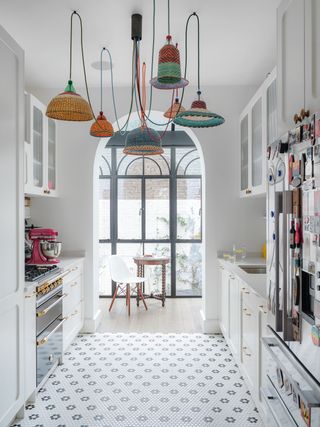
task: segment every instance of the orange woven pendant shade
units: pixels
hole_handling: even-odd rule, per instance
[[[174,102],[164,114],[164,117],[171,119],[175,118],[178,112],[184,112],[185,110],[185,108],[180,103],[178,98],[176,98]]]
[[[113,136],[114,132],[112,124],[108,121],[102,111],[101,110],[99,114],[96,119],[96,120],[92,125],[90,129],[90,135],[96,137],[109,137]]]
[[[89,105],[87,101],[78,94],[76,93],[75,89],[71,80],[69,80],[64,92],[59,94],[51,100],[47,108],[46,115],[53,119],[68,121],[88,121],[94,119]]]

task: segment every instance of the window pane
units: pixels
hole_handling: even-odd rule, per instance
[[[133,259],[136,255],[144,253],[143,252],[142,247],[142,243],[118,243],[117,246],[117,255],[119,255],[123,258],[127,265],[130,270],[135,274],[137,274],[137,269],[136,264],[135,264]]]
[[[141,206],[141,179],[118,179],[118,239],[141,239],[141,225],[142,213]]]
[[[201,239],[201,179],[179,179],[177,181],[177,239]]]
[[[149,266],[145,268],[145,279],[146,277],[145,291],[147,294],[154,293],[161,293],[162,285],[162,266]],[[144,245],[144,253],[153,255],[158,256],[167,256],[171,257],[170,250],[170,244],[158,243],[148,243]],[[166,265],[166,294],[170,296],[171,294],[171,263]]]
[[[111,148],[105,148],[100,160],[99,171],[100,175],[110,175],[111,173],[111,156],[112,152]]]
[[[145,201],[146,211],[146,239],[170,239],[169,220],[169,179],[147,179],[145,182],[146,203]]]
[[[109,269],[109,265],[108,261],[111,254],[111,243],[100,243],[99,248],[99,291],[100,295],[105,295],[110,296],[112,293],[112,284]]]
[[[100,178],[99,181],[99,240],[104,239],[110,239],[110,179],[106,178]]]
[[[123,154],[123,148],[120,149],[117,149],[117,174],[120,175],[142,175],[143,173],[143,157],[137,157]]]
[[[193,168],[197,168],[196,174],[201,174],[200,166],[200,162],[198,162],[198,160],[195,161],[190,164],[191,161],[199,157],[198,153],[196,148],[188,147],[184,148],[177,148],[176,151],[176,171],[177,175],[183,175],[187,173],[190,174],[189,168],[191,167],[192,163],[194,163]],[[197,167],[197,163],[199,167],[198,169]]]
[[[144,175],[169,175],[170,173],[170,164],[171,150],[169,149],[164,149],[164,153],[160,156],[160,155],[149,157],[145,157],[144,160]]]
[[[202,287],[202,262],[201,243],[181,243],[176,245],[176,292],[177,296],[200,296]]]

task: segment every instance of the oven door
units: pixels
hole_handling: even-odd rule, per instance
[[[37,337],[37,386],[42,382],[54,365],[58,364],[62,356],[63,338],[63,324],[65,321],[65,319],[55,319],[50,325],[50,326]]]
[[[48,299],[42,304],[37,308],[36,315],[37,319],[36,320],[36,326],[37,336],[43,332],[52,322],[62,315],[62,301],[64,297],[65,299],[66,294],[61,294],[61,292],[58,292]]]

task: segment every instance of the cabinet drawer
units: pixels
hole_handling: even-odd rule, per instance
[[[83,270],[83,263],[81,262],[74,264],[66,269],[65,271],[68,271],[69,273],[65,275],[63,281],[64,285],[66,285],[74,280],[78,276],[82,274]]]
[[[252,390],[255,390],[257,377],[256,355],[252,350],[252,348],[245,342],[247,341],[243,341],[242,350],[242,361],[243,367],[247,376],[249,388]]]
[[[258,331],[257,326],[257,318],[256,314],[252,308],[244,304],[243,303],[242,311],[242,315],[243,341],[247,343],[247,344],[252,350],[256,349],[257,344],[258,342],[257,335]]]
[[[66,284],[64,284],[64,292],[67,296],[64,298],[63,303],[63,314],[64,316],[68,316],[71,312],[72,309],[77,305],[78,305],[82,298],[82,277],[83,276],[79,275],[76,277],[71,281],[70,281]]]
[[[76,336],[80,331],[82,327],[83,319],[83,315],[82,300],[72,311],[67,318],[64,324],[63,335],[63,350],[65,351],[70,344]]]

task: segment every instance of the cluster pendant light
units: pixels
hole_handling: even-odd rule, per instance
[[[81,47],[84,71],[85,75],[85,67],[83,53],[82,34],[83,36],[82,21],[80,15],[75,11],[71,14],[70,33],[70,70],[68,83],[64,91],[52,99],[48,105],[46,115],[51,118],[59,120],[72,121],[88,121],[93,119],[92,109],[88,102],[78,94],[77,94],[72,81],[72,41],[73,29],[72,27],[74,15],[77,15],[80,21],[81,37]],[[85,79],[86,81],[86,74]]]
[[[114,91],[111,51],[103,47],[100,56],[100,112],[95,119],[90,100],[85,65],[83,43],[83,31],[82,20],[79,14],[75,11],[71,14],[70,27],[70,60],[69,79],[65,90],[52,99],[48,105],[46,115],[52,119],[71,121],[84,121],[95,120],[90,129],[90,135],[97,137],[110,137],[114,135],[114,130],[112,125],[106,118],[103,112],[102,81],[102,56],[105,51],[109,54],[111,69],[111,77],[112,97],[114,112],[119,133],[126,134],[124,153],[130,155],[146,156],[163,154],[162,138],[171,122],[174,131],[174,124],[182,126],[203,128],[217,126],[224,123],[223,117],[208,110],[205,101],[201,99],[200,78],[200,24],[198,15],[194,12],[187,19],[185,31],[185,63],[184,76],[182,76],[178,45],[172,45],[170,32],[170,0],[168,0],[168,32],[166,44],[159,51],[157,76],[150,79],[151,89],[149,111],[151,111],[152,99],[152,88],[172,90],[172,98],[171,105],[163,115],[168,119],[168,123],[154,123],[146,112],[146,66],[143,62],[142,71],[142,85],[140,77],[140,42],[142,38],[142,16],[138,14],[132,14],[132,29],[131,37],[133,41],[131,98],[128,117],[124,125],[120,129],[117,113]],[[189,21],[194,15],[197,19],[198,37],[198,80],[197,99],[193,101],[190,109],[186,110],[182,105],[185,88],[189,83],[186,78],[187,72],[187,41]],[[72,79],[72,53],[73,19],[75,15],[79,18],[81,35],[81,52],[87,100],[80,96],[75,90]],[[141,125],[129,132],[126,131],[130,121],[134,99],[136,100],[138,116],[140,111],[140,116]],[[153,32],[151,78],[153,74],[154,45],[155,33],[155,0],[153,0]],[[154,129],[148,126],[148,122],[165,128],[161,135]],[[178,98],[178,88],[182,88],[181,100]]]
[[[103,52],[107,50],[104,46],[101,51],[100,58],[100,112],[96,119],[96,120],[92,125],[90,129],[90,135],[96,137],[111,137],[114,133],[113,127],[111,123],[108,121],[103,113],[103,108],[102,103],[103,105],[102,84],[102,58]]]
[[[192,16],[195,16],[197,19],[198,33],[198,89],[197,91],[198,99],[192,102],[190,109],[184,111],[180,111],[174,118],[174,123],[181,126],[199,128],[212,127],[220,125],[224,123],[225,119],[221,116],[208,110],[205,101],[200,99],[201,92],[200,85],[200,24],[198,15],[194,11],[194,13],[190,15],[187,21],[186,28],[186,35],[187,32],[189,21]]]

